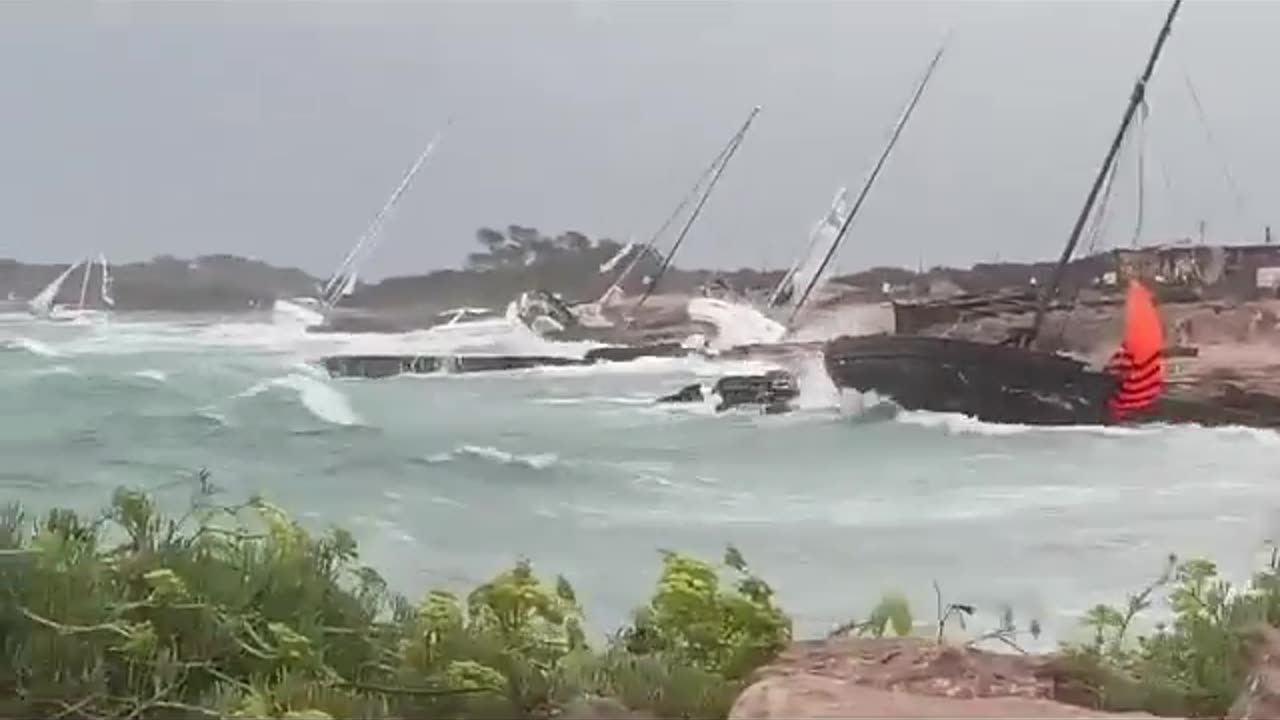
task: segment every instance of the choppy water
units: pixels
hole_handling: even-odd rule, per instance
[[[175,506],[185,501],[184,479],[203,466],[235,498],[259,491],[313,525],[341,523],[360,537],[367,558],[404,591],[474,582],[522,555],[574,581],[595,623],[610,628],[644,597],[656,573],[659,548],[689,549],[717,556],[730,541],[777,587],[802,631],[817,632],[866,608],[885,588],[904,590],[923,616],[932,613],[935,578],[949,598],[995,610],[1004,602],[1060,635],[1072,629],[1077,612],[1097,601],[1119,601],[1158,570],[1165,554],[1208,555],[1240,578],[1273,528],[1280,501],[1280,436],[1251,430],[1178,428],[1041,430],[993,426],[939,414],[894,414],[857,398],[840,398],[813,360],[800,369],[805,410],[789,416],[715,415],[708,407],[656,407],[650,400],[697,378],[711,379],[727,369],[705,361],[659,360],[600,368],[566,368],[481,376],[332,381],[306,362],[328,351],[433,350],[430,336],[314,336],[268,321],[182,321],[155,315],[95,325],[37,324],[22,317],[0,317],[0,486],[4,496],[40,509],[55,504],[96,509],[118,483],[151,487]],[[530,337],[508,337],[488,348],[548,352]]]

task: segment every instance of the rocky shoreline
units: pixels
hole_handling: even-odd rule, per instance
[[[1161,306],[1168,336],[1178,344],[1196,349],[1195,355],[1170,359],[1170,387],[1153,420],[1217,425],[1230,424],[1271,428],[1280,427],[1280,300],[1227,301],[1171,299]],[[566,251],[559,257],[527,267],[520,263],[460,271],[442,271],[419,277],[395,278],[363,287],[333,315],[331,332],[403,332],[431,327],[449,302],[505,301],[515,289],[575,278],[576,293],[590,295],[600,280],[591,268],[614,247],[580,240],[585,250]],[[216,312],[263,312],[278,298],[313,294],[319,280],[298,269],[274,267],[259,261],[227,255],[209,255],[187,260],[169,257],[113,266],[116,309],[123,311]],[[675,291],[653,296],[631,330],[591,331],[570,338],[629,344],[677,340],[710,329],[690,321],[683,310],[694,284],[714,273],[682,270],[669,285]],[[1118,341],[1120,306],[1103,298],[1051,314],[1047,326],[1065,350],[1101,366]],[[827,300],[818,302],[797,339],[801,344],[840,334],[893,331],[893,311],[884,300],[869,302],[866,291],[832,290]],[[66,265],[32,265],[0,259],[0,297],[17,309]],[[1008,313],[983,316],[929,329],[926,333],[989,341],[1004,337],[1010,328],[1027,320],[1024,314]],[[977,266],[965,276],[977,283],[1011,282],[1015,276],[1038,273],[1039,265],[1009,266],[1006,273],[990,276],[989,268]],[[731,357],[773,357],[793,350],[754,348],[727,353]],[[746,287],[776,279],[775,273],[750,272],[738,280]],[[80,292],[78,281],[63,286],[63,302]],[[885,268],[865,272],[859,281],[887,276]],[[915,275],[904,270],[891,278],[908,283]]]

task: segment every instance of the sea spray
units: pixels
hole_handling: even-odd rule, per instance
[[[713,298],[698,297],[689,301],[686,310],[691,319],[713,326],[716,330],[709,343],[712,349],[721,350],[743,345],[777,343],[785,335],[786,327],[769,318],[752,306]]]
[[[804,356],[795,374],[800,393],[795,400],[795,408],[801,410],[824,410],[841,408],[841,393],[827,373],[820,353]]]

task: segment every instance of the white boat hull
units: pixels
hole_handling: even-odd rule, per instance
[[[273,318],[277,323],[300,325],[304,327],[313,327],[321,325],[325,322],[325,317],[320,311],[318,301],[312,298],[295,298],[291,299],[276,299],[272,306]]]
[[[55,306],[50,311],[47,317],[49,320],[65,322],[90,322],[103,321],[108,317],[108,313],[102,310],[85,308],[72,308]]]

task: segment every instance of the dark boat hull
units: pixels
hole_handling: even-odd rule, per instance
[[[835,338],[824,347],[824,361],[828,373],[836,386],[886,396],[906,409],[961,413],[987,422],[1044,425],[1105,424],[1108,420],[1105,400],[1116,384],[1112,375],[1088,369],[1085,364],[1067,357],[1015,347],[955,339],[921,336],[879,335]]]

